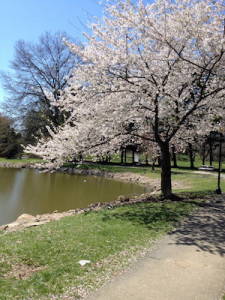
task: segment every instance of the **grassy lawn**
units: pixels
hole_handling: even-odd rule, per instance
[[[188,201],[139,203],[131,205],[116,207],[110,210],[102,209],[96,212],[91,212],[71,217],[66,217],[56,222],[52,222],[36,228],[27,229],[22,232],[12,233],[0,233],[0,300],[17,299],[63,299],[67,297],[81,297],[102,284],[128,267],[131,263],[144,255],[159,239],[172,230],[178,221],[183,218],[200,205],[199,200],[186,200]],[[172,181],[180,181],[186,185],[188,189],[178,189],[173,192],[182,195],[189,194],[199,195],[211,194],[217,188],[217,177],[210,174],[201,174],[188,170],[184,167],[177,169],[172,169]],[[156,168],[153,172],[147,167],[134,167],[85,164],[79,167],[85,169],[97,169],[110,172],[130,172],[156,179],[160,177],[160,169]],[[78,263],[83,259],[91,262],[83,266]],[[221,189],[225,192],[225,180],[221,180]]]
[[[142,203],[117,207],[110,210],[104,209],[94,212],[64,218],[56,222],[52,222],[36,228],[27,229],[22,232],[4,234],[0,234],[0,300],[18,299],[63,299],[63,296],[69,296],[78,297],[102,284],[131,264],[135,260],[144,255],[154,244],[160,238],[171,230],[179,220],[191,212],[200,203],[194,200],[183,202],[166,202]],[[82,267],[78,262],[83,259],[91,262]]]
[[[183,154],[178,154],[177,157],[177,162],[178,168],[183,168],[187,169],[190,168],[190,161],[187,155]],[[195,157],[194,166],[195,168],[199,168],[202,164],[202,160],[199,155],[196,155]],[[212,164],[212,166],[216,169],[218,169],[218,161],[213,161]],[[210,165],[210,161],[207,159],[206,158],[205,165]],[[225,163],[223,163],[222,166],[223,170],[225,170]],[[173,162],[170,164],[173,165]],[[223,161],[223,158],[222,159]]]
[[[177,156],[177,163],[178,169],[189,169],[190,167],[190,160],[188,156],[186,154],[178,153]],[[202,164],[202,160],[200,156],[198,155],[196,155],[194,161],[194,166],[196,169],[200,167]],[[111,156],[111,162],[114,163],[120,164],[121,160],[120,156],[114,154],[114,155]],[[130,153],[127,157],[127,164],[131,164],[132,162],[132,156]],[[145,165],[146,161],[146,159],[144,156],[140,155],[140,160],[143,165]],[[212,164],[212,165],[216,170],[218,167],[218,161],[213,161]],[[84,159],[88,161],[92,161],[93,157],[89,156],[86,156]],[[206,159],[205,164],[206,165],[210,165],[210,163],[209,159]],[[152,161],[151,157],[148,157],[149,163],[150,166]],[[225,163],[223,163],[222,167],[225,171]],[[173,161],[171,161],[171,165],[173,166]]]

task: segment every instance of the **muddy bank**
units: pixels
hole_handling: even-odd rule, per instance
[[[138,184],[145,186],[149,186],[152,190],[160,190],[160,179],[153,179],[142,175],[136,174],[129,172],[119,172],[113,173],[105,171],[99,170],[85,170],[73,168],[62,168],[58,171],[65,173],[67,173],[77,175],[88,175],[97,176],[115,179],[116,180],[130,182]]]
[[[161,178],[155,179],[142,175],[136,174],[129,172],[120,172],[112,173],[100,170],[84,170],[73,168],[61,168],[60,171],[63,172],[71,174],[89,175],[106,177],[107,178],[111,178],[116,180],[130,182],[145,186],[148,186],[151,190],[151,194],[158,193],[161,191]],[[177,181],[174,180],[172,183],[173,189],[184,189],[188,187],[181,182]]]
[[[33,164],[27,163],[21,162],[23,161],[16,163],[14,163],[2,161],[1,163],[0,161],[0,168],[18,168],[16,169],[25,168],[32,168],[33,166]]]

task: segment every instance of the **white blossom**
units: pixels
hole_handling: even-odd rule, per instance
[[[61,109],[70,113],[70,117],[62,127],[47,140],[41,140],[36,147],[29,147],[28,151],[42,155],[45,160],[51,161],[58,166],[64,161],[79,153],[97,154],[118,151],[122,145],[126,145],[130,143],[143,144],[146,149],[146,142],[151,148],[154,144],[162,150],[163,145],[176,143],[181,148],[193,139],[196,134],[206,134],[214,128],[213,118],[223,119],[224,111],[224,16],[224,9],[222,1],[186,0],[172,2],[168,0],[157,0],[144,6],[143,1],[138,1],[136,6],[125,0],[118,0],[113,4],[106,7],[105,16],[101,21],[97,20],[92,26],[92,33],[86,36],[88,41],[84,48],[64,41],[68,45],[69,49],[80,57],[83,63],[74,69],[68,86],[58,101],[58,105]]]

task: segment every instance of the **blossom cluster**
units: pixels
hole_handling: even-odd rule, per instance
[[[116,151],[130,144],[142,145],[146,149],[150,148],[155,153],[165,144],[178,145],[180,149],[193,140],[196,135],[204,135],[215,129],[218,124],[214,120],[222,122],[224,113],[224,90],[225,86],[224,73],[224,50],[225,42],[223,1],[197,0],[184,0],[178,1],[156,0],[145,5],[141,0],[134,6],[129,0],[117,0],[111,5],[106,6],[104,17],[91,25],[91,33],[85,36],[88,42],[83,46],[72,44],[64,40],[71,51],[81,58],[82,63],[77,65],[68,81],[68,87],[64,90],[56,104],[60,110],[68,112],[69,116],[64,125],[50,132],[50,138],[38,142],[37,146],[29,146],[26,151],[40,155],[54,166],[60,166],[62,162],[82,153],[97,155]]]

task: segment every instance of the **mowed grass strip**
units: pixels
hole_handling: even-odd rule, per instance
[[[182,202],[154,202],[133,204],[115,207],[111,209],[103,209],[70,217],[66,217],[57,222],[53,222],[34,228],[27,229],[21,232],[9,233],[0,235],[0,299],[70,299],[75,299],[84,296],[89,292],[119,273],[137,259],[144,255],[156,242],[159,238],[171,231],[178,221],[199,205],[198,201],[191,200]],[[83,266],[77,263],[81,260],[89,260],[90,262]]]

